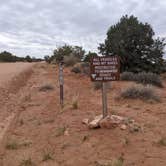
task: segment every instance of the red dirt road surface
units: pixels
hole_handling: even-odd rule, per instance
[[[26,70],[34,64],[31,63],[0,63],[0,86],[1,86],[6,82],[8,81],[15,76],[19,74],[25,70]]]
[[[161,98],[161,102],[157,103],[152,101],[148,102],[137,100],[114,100],[119,90],[133,83],[125,82],[113,82],[108,92],[108,108],[109,112],[118,115],[132,118],[141,126],[141,130],[136,132],[131,132],[127,129],[122,131],[119,127],[112,129],[101,129],[91,130],[85,125],[81,123],[84,118],[91,118],[102,113],[101,91],[94,91],[93,84],[87,76],[71,73],[69,68],[64,68],[65,96],[65,105],[62,110],[59,105],[59,94],[58,69],[56,65],[38,64],[23,74],[15,80],[16,88],[9,84],[8,91],[2,94],[5,99],[1,112],[0,116],[4,117],[4,111],[7,118],[6,123],[8,126],[3,137],[1,138],[0,153],[0,166],[53,166],[166,166],[166,142],[164,143],[166,136],[166,83],[163,79],[164,89],[155,88]],[[77,100],[78,108],[74,105]]]
[[[28,79],[32,72],[32,66],[35,64],[31,63],[0,63],[0,107],[0,142],[2,141],[5,134],[5,133],[9,127],[10,123],[14,117],[16,112],[18,112],[16,110],[17,102],[19,102],[16,97],[17,92],[26,84],[26,80]]]

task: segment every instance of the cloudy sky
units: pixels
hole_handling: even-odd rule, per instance
[[[0,51],[6,50],[20,56],[24,56],[28,54],[32,56],[41,57],[51,54],[53,49],[61,45],[68,44],[83,46],[88,51],[97,51],[98,44],[104,41],[107,29],[118,21],[122,15],[128,14],[129,15],[133,14],[139,18],[143,22],[147,22],[151,24],[157,36],[166,37],[166,0],[96,0],[0,0]]]

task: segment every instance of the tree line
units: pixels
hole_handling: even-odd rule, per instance
[[[20,57],[16,56],[9,52],[5,51],[4,51],[0,53],[0,62],[35,62],[42,61],[42,59],[38,58],[36,58],[32,57],[32,58],[28,55],[25,57]]]
[[[159,73],[166,72],[166,62],[163,57],[164,55],[164,49],[166,44],[164,38],[155,38],[155,34],[153,30],[151,25],[147,23],[143,23],[138,20],[138,18],[132,15],[131,16],[125,15],[114,25],[110,26],[107,32],[105,41],[99,45],[98,49],[100,55],[105,56],[111,56],[118,55],[120,58],[121,68],[121,72],[127,71],[136,73],[144,71],[149,72]],[[54,50],[53,55],[45,57],[45,60],[50,63],[53,61],[57,62],[61,61],[65,59],[74,58],[79,62],[83,61],[86,62],[90,61],[91,57],[98,56],[98,53],[92,52],[86,53],[82,47],[76,46],[65,45]]]

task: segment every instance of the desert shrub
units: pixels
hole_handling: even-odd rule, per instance
[[[34,166],[34,164],[31,159],[32,158],[30,158],[22,160],[19,166]]]
[[[81,73],[81,69],[77,66],[74,66],[71,70],[71,72],[77,73]]]
[[[94,82],[93,84],[94,90],[97,90],[102,89],[102,83],[100,82]]]
[[[82,73],[86,75],[89,75],[90,73],[90,68],[89,63],[83,62],[82,64],[81,62]]]
[[[6,149],[10,150],[14,150],[18,149],[18,145],[19,146],[16,142],[10,142],[12,143],[8,143],[6,146]]]
[[[70,56],[65,56],[64,58],[64,62],[65,66],[72,66],[75,65],[78,61],[79,63],[79,59],[76,57],[72,55],[68,55]]]
[[[85,67],[84,69],[83,67],[82,73],[86,75],[89,75],[90,74],[90,70],[89,67]]]
[[[71,108],[74,110],[78,109],[78,104],[79,98],[79,94],[75,94],[72,99],[71,104]]]
[[[53,57],[50,63],[54,65],[58,64],[57,63],[55,57],[53,60]]]
[[[83,62],[81,63],[76,63],[71,70],[71,72],[77,73],[81,73],[87,75],[89,75],[90,72],[89,65],[88,63]]]
[[[138,83],[145,84],[145,85],[149,84],[160,87],[163,87],[162,82],[160,76],[154,73],[150,73],[149,71],[149,73],[143,72],[136,74],[135,74],[131,72],[125,72],[121,74],[121,80],[130,81],[134,81]]]
[[[40,91],[44,92],[52,90],[55,88],[51,85],[47,84],[42,86],[39,88],[39,92]]]
[[[135,74],[131,72],[124,72],[120,75],[120,79],[126,81],[134,81],[135,79]]]
[[[51,152],[44,152],[42,161],[45,162],[43,161],[53,160],[53,157]]]
[[[154,73],[149,73],[141,72],[143,73],[138,73],[136,77],[136,82],[139,83],[146,84],[150,84],[155,86],[162,87],[162,82],[159,75],[158,75]]]
[[[132,86],[131,86],[123,90],[120,95],[123,98],[138,99],[147,100],[151,100],[160,101],[160,100],[159,96],[156,95],[154,90],[152,86],[135,85],[134,85]]]
[[[57,138],[59,136],[65,135],[64,134],[66,130],[66,127],[65,126],[57,128],[57,132],[56,134]]]
[[[158,144],[162,146],[166,146],[166,138],[165,137],[161,138],[158,142]]]
[[[78,100],[73,100],[72,103],[72,109],[76,110],[77,108],[78,110]]]

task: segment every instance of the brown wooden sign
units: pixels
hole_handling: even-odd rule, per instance
[[[92,82],[93,81],[102,81],[100,82],[114,81],[119,80],[120,74],[120,65],[118,56],[115,56],[111,57],[95,57],[91,59],[91,65],[90,63],[91,72],[90,74]]]

